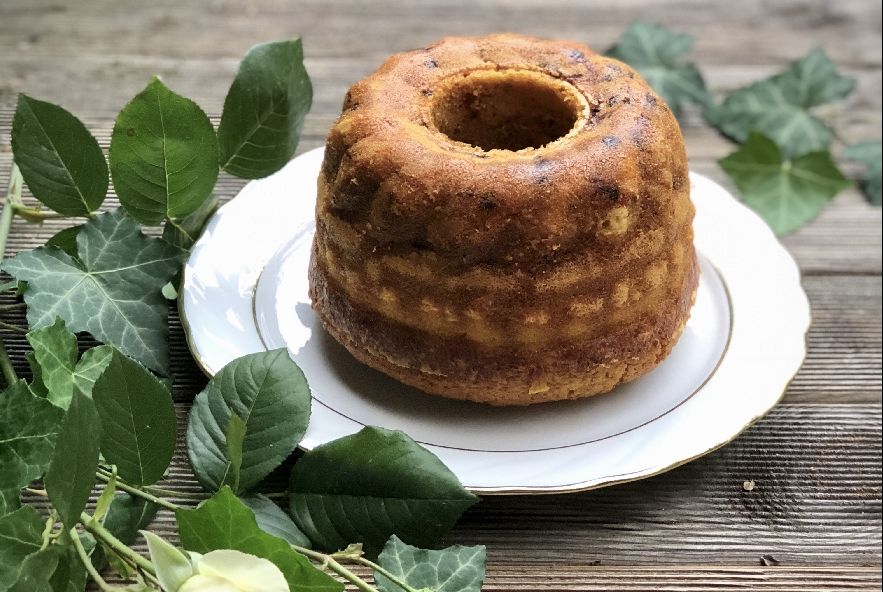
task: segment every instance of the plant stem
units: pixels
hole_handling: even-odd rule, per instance
[[[166,224],[170,224],[179,231],[184,234],[187,239],[191,243],[195,242],[195,240],[183,227],[178,224],[171,218],[166,218]]]
[[[352,557],[350,560],[360,564],[371,568],[382,575],[407,592],[419,592],[419,591],[410,586],[391,573],[375,563],[363,557]]]
[[[35,208],[30,208],[20,203],[14,202],[11,206],[15,214],[17,214],[28,220],[36,220],[59,219],[69,217],[53,212],[44,212]]]
[[[118,479],[116,485],[117,488],[136,496],[152,502],[166,509],[174,511],[180,507],[161,498],[155,496],[141,489],[124,483]],[[106,483],[110,481],[110,477],[99,471],[95,473],[98,478]]]
[[[11,226],[16,201],[20,199],[23,181],[20,170],[17,165],[13,164],[10,176],[8,189],[0,216],[0,260],[5,253],[5,249],[8,236]]]
[[[80,521],[84,528],[122,557],[133,561],[138,568],[151,575],[156,575],[155,568],[151,562],[125,545],[106,529],[98,522],[94,520],[86,513],[81,513]]]
[[[135,486],[128,483],[117,476],[117,483],[130,487],[155,496],[166,496],[181,499],[186,499],[198,501],[204,501],[212,497],[206,494],[182,492],[151,486]],[[105,478],[111,478],[111,473],[106,469],[100,466],[98,470]]]
[[[28,331],[26,329],[22,329],[21,327],[0,321],[0,327],[13,331],[23,334],[27,334]]]
[[[107,584],[98,572],[93,565],[80,540],[76,530],[71,530],[71,538],[81,560],[90,576],[96,583],[102,591],[113,591],[115,588]]]
[[[18,379],[2,339],[0,339],[0,369],[2,369],[2,373],[7,384],[9,386],[15,383]]]
[[[379,592],[373,587],[353,573],[344,567],[331,556],[295,545],[291,545],[292,549],[313,560],[319,562],[325,567],[342,577],[364,592]]]

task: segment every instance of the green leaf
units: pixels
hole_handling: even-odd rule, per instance
[[[0,590],[7,590],[9,586],[18,579],[24,562],[27,557],[38,552],[42,544],[42,534],[45,524],[44,520],[32,506],[25,506],[0,518]]]
[[[0,517],[4,516],[16,510],[21,507],[21,502],[20,498],[21,492],[21,488],[16,486],[0,488]]]
[[[255,494],[253,495],[239,498],[254,514],[259,527],[263,530],[292,544],[309,549],[311,545],[309,539],[297,527],[288,515],[280,509],[278,505],[263,495]]]
[[[149,485],[160,479],[168,467],[174,452],[176,441],[176,416],[171,396],[166,386],[139,364],[114,350],[106,368],[96,381],[92,393],[101,421],[101,452],[109,463],[117,465],[119,477],[136,485]]]
[[[392,534],[420,547],[431,547],[439,541],[464,511],[479,499],[464,489],[455,475],[433,454],[419,445],[404,433],[370,426],[355,434],[318,446],[304,455],[293,468],[290,481],[290,513],[295,522],[317,548],[333,551],[355,541],[362,542],[367,555],[375,557]]]
[[[87,216],[98,209],[104,200],[108,187],[108,168],[103,154],[97,141],[79,120],[61,107],[20,94],[13,122],[12,143],[14,159],[33,195],[44,204],[58,213],[68,216]]]
[[[201,234],[208,222],[217,210],[219,201],[217,196],[213,195],[200,206],[197,211],[184,218],[165,223],[162,238],[175,246],[185,249],[190,249]]]
[[[82,360],[77,361],[78,349],[76,336],[67,329],[63,320],[57,316],[54,324],[28,333],[27,338],[34,350],[34,358],[39,367],[39,377],[46,390],[46,395],[50,402],[64,409],[68,408],[75,389],[86,395],[91,396],[92,387],[110,359],[112,348],[108,346],[99,346],[91,349],[84,353]]]
[[[178,509],[175,513],[182,545],[185,549],[204,554],[217,549],[233,549],[269,560],[279,567],[288,582],[292,592],[342,592],[343,585],[313,566],[307,558],[293,551],[289,543],[260,529],[252,511],[236,498],[228,487],[224,487],[196,510]]]
[[[2,268],[18,279],[29,281],[29,286],[24,296],[28,309],[27,317],[31,329],[53,325],[58,315],[66,321],[69,329],[75,332],[86,331],[102,342],[117,346],[123,352],[159,372],[166,373],[168,364],[168,305],[161,293],[162,286],[168,282],[186,258],[187,252],[158,239],[143,235],[139,227],[120,210],[100,214],[84,226],[77,238],[80,260],[75,260],[58,248],[45,247],[23,252],[3,262]]]
[[[128,103],[118,115],[112,134],[108,155],[113,183],[123,208],[133,219],[145,225],[159,225],[166,219],[186,216],[196,211],[211,194],[218,177],[217,154],[217,141],[212,124],[206,114],[194,102],[171,91],[158,78],[154,78],[143,91]]]
[[[855,80],[838,75],[834,64],[822,49],[818,48],[794,63],[784,72],[731,93],[722,105],[708,108],[704,114],[707,120],[725,134],[740,142],[746,141],[751,131],[759,131],[774,141],[787,159],[811,152],[826,150],[834,134],[827,126],[809,112],[809,108],[842,99],[855,87]]]
[[[640,21],[636,21],[629,27],[615,46],[608,51],[609,56],[622,61],[634,67],[653,89],[665,102],[675,114],[679,113],[683,104],[692,102],[707,105],[713,101],[697,68],[691,64],[682,64],[681,61],[693,44],[693,38],[689,35],[675,33],[659,25]]]
[[[54,549],[46,549],[32,554],[26,557],[18,568],[16,578],[13,584],[7,588],[0,588],[7,592],[53,592],[50,580],[57,567],[59,560],[58,552]]]
[[[40,365],[37,361],[35,352],[29,351],[24,354],[25,357],[29,364],[32,374],[32,381],[29,385],[32,393],[40,397],[45,398],[48,396],[48,390],[43,381],[42,373],[42,369]]]
[[[78,259],[77,244],[77,237],[84,225],[71,226],[60,231],[47,240],[45,244],[48,246],[58,247],[74,259]]]
[[[96,472],[99,461],[98,437],[101,432],[101,426],[95,406],[91,399],[79,392],[75,392],[63,420],[56,440],[55,453],[45,476],[44,482],[47,493],[62,522],[68,531],[76,525],[89,499],[90,494],[96,482]]]
[[[247,491],[253,488],[286,458],[290,455],[302,438],[308,425],[311,400],[310,391],[303,373],[291,359],[285,349],[246,355],[230,362],[212,378],[204,391],[197,395],[189,417],[186,440],[188,454],[194,473],[202,486],[208,491],[217,491],[226,481],[231,459],[227,446],[225,433],[232,412],[244,419],[246,430],[242,445],[242,461],[240,471],[240,491]]]
[[[293,156],[302,130],[304,118],[312,103],[312,87],[303,63],[303,52],[301,39],[261,44],[251,48],[240,64],[239,69],[226,97],[218,132],[220,168],[235,176],[252,179],[268,176],[283,167]]]
[[[839,191],[848,187],[850,183],[836,168],[828,152],[813,152],[790,161],[783,161],[778,148],[772,140],[756,132],[752,132],[743,146],[725,158],[718,161],[723,170],[729,175],[742,193],[744,202],[757,212],[769,224],[776,234],[781,235],[795,230],[813,219],[819,212]]]
[[[241,468],[243,457],[243,445],[244,439],[247,433],[247,428],[245,423],[236,413],[231,413],[225,431],[226,451],[228,459],[228,469],[223,482],[225,485],[229,485],[234,492],[238,492],[239,490],[241,475]]]
[[[871,140],[857,143],[847,147],[842,153],[845,158],[865,164],[867,168],[863,177],[863,188],[865,194],[872,205],[881,206],[883,199],[881,188],[881,153],[883,153],[883,142],[879,140]]]
[[[45,399],[35,396],[21,379],[0,393],[0,476],[0,488],[4,493],[4,504],[8,509],[17,504],[17,499],[12,498],[12,491],[16,494],[33,480],[41,476],[52,460],[56,440],[62,419],[63,411],[53,405]]]
[[[378,558],[378,565],[413,588],[417,589],[426,588],[436,592],[480,592],[485,575],[486,561],[486,548],[482,546],[467,547],[458,545],[438,551],[421,549],[405,544],[394,534],[386,544],[383,551]],[[380,592],[398,592],[402,589],[376,570],[374,576]]]

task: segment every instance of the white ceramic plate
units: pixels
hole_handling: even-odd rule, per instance
[[[313,230],[316,182],[322,158],[321,148],[300,156],[270,178],[249,183],[235,199],[220,208],[197,243],[185,269],[179,304],[191,350],[206,374],[212,375],[237,356],[285,346],[307,375],[314,399],[310,425],[301,447],[308,449],[371,424],[404,431],[438,455],[469,489],[482,493],[545,493],[582,490],[650,476],[682,464],[726,444],[774,406],[803,361],[810,311],[795,262],[756,215],[711,180],[691,173],[692,197],[698,209],[694,225],[702,272],[697,300],[684,333],[669,357],[650,374],[605,394],[582,400],[540,404],[524,408],[499,408],[438,398],[403,385],[357,362],[322,329],[308,302],[306,273]]]

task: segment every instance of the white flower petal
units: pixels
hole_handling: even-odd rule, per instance
[[[268,560],[234,550],[224,549],[210,552],[202,557],[197,565],[198,572],[202,575],[226,579],[235,585],[234,589],[240,592],[289,592],[289,586],[284,576],[279,568]]]
[[[197,574],[188,579],[178,590],[178,592],[241,592],[241,589],[232,582],[224,578],[220,577]]]

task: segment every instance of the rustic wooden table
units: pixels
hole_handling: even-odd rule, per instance
[[[657,477],[600,490],[566,495],[488,497],[464,516],[445,542],[488,545],[487,590],[697,590],[706,589],[793,590],[880,589],[881,579],[881,215],[854,189],[841,193],[814,222],[782,240],[800,264],[813,312],[807,360],[778,407],[725,448]],[[321,146],[349,85],[373,71],[391,53],[418,48],[447,35],[480,35],[504,31],[575,40],[602,51],[613,43],[634,18],[651,20],[696,36],[692,58],[717,96],[778,71],[819,45],[859,84],[845,104],[826,113],[847,143],[881,136],[881,7],[871,0],[708,0],[632,0],[583,2],[560,0],[371,0],[255,1],[1,0],[0,5],[0,186],[5,187],[11,166],[10,127],[17,92],[61,104],[82,119],[106,148],[114,115],[157,73],[175,91],[195,100],[216,117],[239,60],[250,46],[262,41],[302,36],[315,96],[299,152]],[[733,148],[689,109],[682,122],[692,169],[727,184],[715,161]],[[176,400],[183,421],[187,406],[206,381],[192,362],[177,317],[172,315],[172,350]],[[6,254],[41,245],[61,227],[49,222],[38,228],[15,222]],[[2,332],[20,374],[27,375],[24,339],[16,333]],[[167,486],[184,490],[196,489],[179,454]],[[223,175],[217,189],[223,200],[234,196],[243,182]],[[161,511],[155,528],[169,533],[171,516]],[[4,320],[24,326],[24,317],[5,313]],[[757,484],[751,492],[742,489],[747,479]]]

